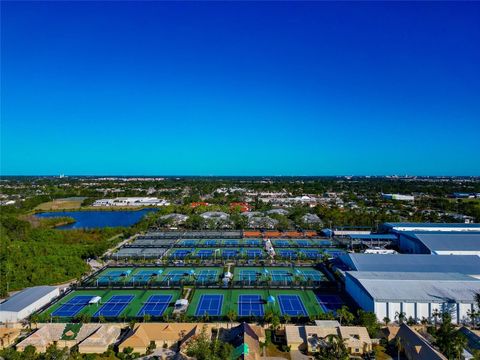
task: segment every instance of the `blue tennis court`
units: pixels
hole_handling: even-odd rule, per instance
[[[197,283],[213,282],[217,281],[218,275],[218,274],[217,270],[200,270],[197,275]]]
[[[107,272],[100,275],[97,280],[98,283],[103,284],[122,280],[123,279],[130,274],[131,270],[111,270]]]
[[[161,316],[167,308],[172,298],[172,295],[151,295],[148,299],[144,304],[138,313],[137,316],[149,315],[154,316]]]
[[[140,270],[132,276],[132,281],[135,282],[146,282],[154,278],[158,277],[158,275],[160,275],[162,271],[160,270]]]
[[[320,256],[320,252],[318,250],[308,249],[301,249],[300,252],[302,254],[308,259],[316,259]]]
[[[283,282],[288,283],[292,281],[292,273],[286,270],[270,270],[270,273],[273,281],[279,282]]]
[[[281,312],[282,315],[297,316],[308,316],[307,312],[302,301],[298,295],[278,295],[277,297]]]
[[[293,259],[297,257],[297,255],[296,251],[292,250],[285,250],[279,249],[281,250],[277,250],[277,254],[281,257],[284,258]]]
[[[324,250],[325,253],[333,257],[339,257],[341,255],[345,254],[346,252],[342,250],[336,249],[328,249]]]
[[[261,274],[255,270],[247,269],[243,269],[239,271],[239,273],[238,277],[240,281],[244,281],[253,282],[257,280],[257,278],[261,276]]]
[[[181,280],[184,276],[188,275],[186,271],[187,270],[171,270],[165,275],[164,280],[165,281],[170,281],[177,282]]]
[[[181,247],[182,246],[186,246],[191,247],[189,246],[194,246],[198,243],[197,242],[196,240],[184,240],[180,242]]]
[[[223,258],[232,258],[237,256],[239,251],[234,249],[225,249],[227,250],[223,250],[222,255]]]
[[[206,315],[213,316],[220,316],[223,302],[223,295],[209,295],[203,294],[205,295],[201,295],[196,311],[195,316],[202,316]]]
[[[213,257],[213,253],[214,251],[210,249],[202,249],[197,251],[196,256],[202,258],[209,258]]]
[[[246,249],[245,252],[248,258],[252,259],[253,258],[261,258],[262,256],[262,251],[259,249]]]
[[[204,243],[204,245],[209,246],[215,246],[219,243],[218,242],[217,240],[205,240]]]
[[[88,295],[82,296],[75,296],[52,313],[51,316],[66,317],[73,317],[85,307],[94,296]]]
[[[189,250],[177,249],[178,250],[174,250],[170,257],[172,257],[176,259],[183,259],[189,255],[189,254],[193,252],[193,250]]]
[[[244,241],[245,245],[252,246],[261,246],[261,241],[256,239],[247,239],[245,240]]]
[[[239,244],[239,240],[238,240],[226,239],[228,240],[224,240],[223,244],[226,246],[238,246]]]
[[[107,302],[103,304],[99,310],[94,314],[94,317],[104,316],[107,317],[117,317],[127,306],[133,299],[135,297],[132,295],[115,295],[110,298]]]
[[[326,312],[336,312],[336,310],[340,309],[344,304],[344,302],[340,296],[336,295],[322,294],[318,294],[317,292],[316,296],[320,306]]]
[[[301,275],[304,279],[304,280],[321,281],[322,281],[323,277],[323,275],[319,272],[315,270],[299,270]]]
[[[287,240],[273,240],[273,245],[279,247],[286,247],[291,246],[289,241]]]
[[[331,246],[332,244],[333,243],[329,240],[315,240],[316,243],[321,246]]]
[[[264,308],[263,301],[260,295],[240,295],[239,298],[238,308],[238,312],[239,316],[264,316]]]
[[[311,242],[307,240],[297,240],[296,243],[298,246],[303,247],[308,247],[312,246]]]

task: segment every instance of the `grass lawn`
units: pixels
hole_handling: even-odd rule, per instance
[[[75,209],[79,209],[82,203],[85,198],[83,197],[75,197],[73,198],[56,199],[52,201],[43,203],[38,205],[34,210],[51,211],[60,210]]]

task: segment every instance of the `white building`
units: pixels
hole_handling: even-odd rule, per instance
[[[0,323],[17,322],[26,318],[36,311],[38,310],[60,295],[59,289],[57,287],[49,286],[39,286],[28,288],[12,296],[4,302],[0,304]]]
[[[480,224],[450,223],[385,223],[380,227],[384,230],[391,232],[412,231],[410,232],[423,231],[443,231],[447,232],[474,231],[480,231]]]
[[[351,271],[346,273],[345,285],[346,290],[361,308],[375,313],[380,322],[386,317],[393,321],[398,319],[399,313],[404,313],[407,319],[411,317],[419,322],[423,318],[433,320],[433,315],[436,310],[440,312],[448,311],[452,316],[452,321],[458,323],[470,320],[467,312],[474,309],[475,305],[474,294],[480,292],[480,280],[469,276],[457,273],[403,272],[375,272]]]
[[[171,203],[163,199],[159,199],[155,197],[118,197],[111,199],[102,199],[96,200],[93,204],[93,206],[103,207],[120,206],[118,207],[127,206],[167,206]]]
[[[415,197],[411,195],[395,194],[382,194],[382,197],[387,200],[407,201],[414,201],[415,199]]]

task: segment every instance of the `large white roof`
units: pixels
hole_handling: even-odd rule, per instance
[[[58,289],[53,286],[37,286],[35,287],[27,288],[12,296],[4,302],[0,304],[0,311],[6,311],[17,312],[22,310],[26,308],[40,299]]]
[[[480,292],[480,281],[470,276],[457,273],[403,272],[377,272],[349,271],[346,276],[359,284],[366,290],[375,301],[406,302],[435,302],[439,303],[458,302],[465,302],[470,303],[474,301],[474,296],[476,292]]]

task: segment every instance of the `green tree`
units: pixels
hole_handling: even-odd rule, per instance
[[[337,317],[341,326],[343,323],[344,320],[345,324],[350,324],[354,319],[354,315],[350,312],[348,307],[345,305],[344,305],[339,309],[337,311]]]

